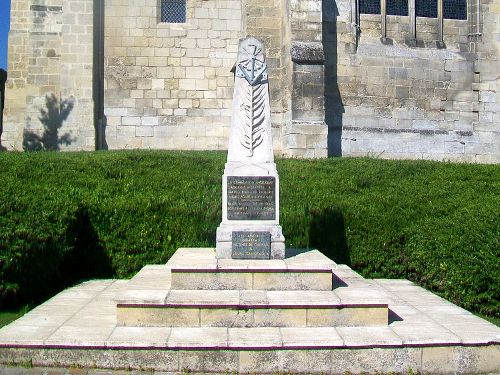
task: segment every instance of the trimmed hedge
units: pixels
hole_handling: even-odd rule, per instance
[[[62,153],[0,153],[0,178],[3,183],[0,192],[0,307],[5,308],[27,303],[37,303],[61,289],[82,279],[98,277],[130,277],[146,264],[164,263],[178,247],[212,247],[215,243],[215,231],[221,219],[221,180],[226,153],[133,151],[129,152]],[[316,247],[339,263],[347,263],[366,277],[408,278],[469,310],[499,318],[500,273],[498,269],[500,250],[500,167],[492,165],[475,165],[412,161],[390,161],[348,158],[320,160],[277,160],[281,183],[281,221],[288,247]]]

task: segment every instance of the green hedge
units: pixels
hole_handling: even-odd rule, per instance
[[[164,263],[178,247],[214,246],[216,229],[221,217],[221,181],[226,153],[133,151],[129,152],[64,153],[0,153],[0,308],[39,302],[64,287],[85,278],[102,277],[130,277],[147,263]],[[316,161],[298,160],[277,160],[281,183],[281,221],[288,247],[316,247],[339,263],[347,263],[366,277],[407,278],[474,312],[499,317],[500,274],[498,270],[500,250],[500,167],[491,165],[475,165],[412,161],[391,161],[343,158]]]

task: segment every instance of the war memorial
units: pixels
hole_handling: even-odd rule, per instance
[[[395,373],[474,374],[500,372],[500,328],[406,280],[365,279],[345,265],[337,264],[315,249],[286,249],[279,219],[279,177],[273,160],[268,67],[261,42],[253,37],[240,41],[234,72],[235,86],[227,161],[222,178],[223,194],[222,220],[217,230],[216,248],[181,248],[164,264],[146,266],[130,280],[93,280],[67,289],[0,330],[0,365],[30,364],[37,367],[54,367],[147,370],[175,372],[232,373]]]

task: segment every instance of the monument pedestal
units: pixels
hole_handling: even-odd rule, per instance
[[[217,239],[216,258],[241,259],[283,259],[285,252],[285,244],[281,226],[274,224],[258,224],[221,224],[217,229]]]
[[[279,224],[279,178],[274,163],[266,163],[252,164],[237,162],[227,162],[222,180],[223,195],[222,200],[222,222],[217,229],[216,242],[216,258],[247,259],[283,259],[285,255],[285,246],[282,228]]]

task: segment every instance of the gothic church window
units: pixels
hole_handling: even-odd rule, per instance
[[[437,18],[437,0],[415,0],[415,8],[416,16],[418,17],[422,17]]]
[[[443,0],[444,19],[450,19],[467,20],[467,0]],[[438,18],[437,0],[415,0],[416,17]],[[387,0],[387,15],[391,15],[408,16],[408,0]],[[380,0],[359,0],[359,12],[362,14],[381,14],[381,7]]]
[[[161,0],[161,14],[160,21],[166,23],[186,23],[186,0]]]
[[[443,0],[444,16],[445,19],[467,20],[467,0]]]
[[[387,0],[387,14],[391,15],[408,16],[408,0]],[[381,14],[381,7],[380,0],[360,0],[360,14]]]
[[[364,14],[380,14],[381,10],[380,4],[380,0],[359,0],[359,13]]]
[[[387,14],[389,15],[408,16],[408,1],[406,0],[387,0]]]

